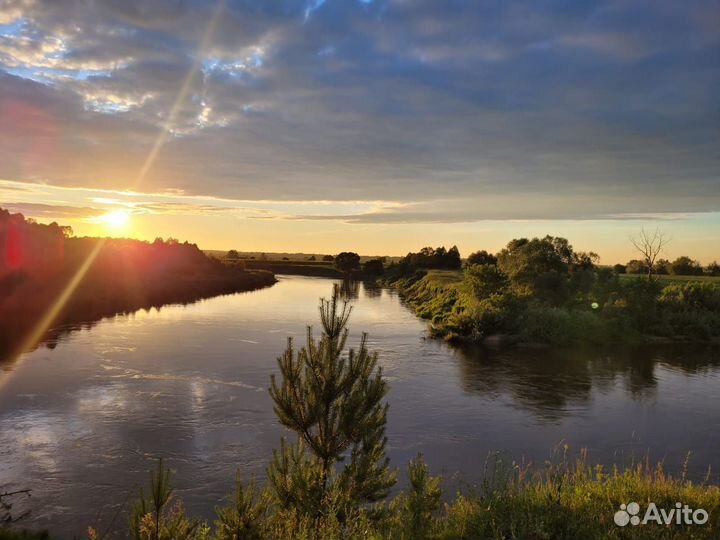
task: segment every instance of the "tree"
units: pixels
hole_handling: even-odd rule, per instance
[[[393,502],[393,506],[403,521],[403,530],[400,537],[403,540],[423,540],[429,537],[433,526],[434,517],[441,505],[441,495],[440,478],[430,476],[428,468],[421,455],[408,463],[408,475],[410,483],[410,490],[408,494],[403,493]]]
[[[487,298],[494,294],[502,292],[508,286],[508,278],[497,266],[490,264],[475,264],[466,266],[464,272],[464,280],[468,285],[474,296],[479,299]]]
[[[246,487],[242,486],[239,471],[236,475],[236,487],[231,504],[221,508],[216,508],[217,519],[215,523],[216,532],[214,536],[215,540],[263,540],[262,525],[262,520],[267,510],[266,501],[256,492],[254,480]]]
[[[401,259],[398,265],[403,273],[408,273],[413,272],[417,269],[444,269],[455,270],[461,268],[461,257],[458,249],[455,245],[448,249],[443,246],[435,248],[429,247],[425,247],[416,253],[411,252]]]
[[[575,251],[566,238],[547,236],[540,238],[534,238],[530,240],[526,238],[514,239],[497,255],[497,266],[509,279],[514,291],[522,295],[532,296],[539,300],[558,305],[570,299],[572,294],[581,292],[587,293],[591,287],[594,279],[595,265],[598,259],[596,253]]]
[[[706,273],[711,276],[720,276],[720,266],[716,261],[711,262],[706,268]]]
[[[624,274],[628,271],[626,265],[618,264],[613,265],[613,270],[618,274]]]
[[[663,258],[657,260],[655,264],[655,273],[659,275],[666,275],[670,273],[672,269],[672,265],[669,260]]]
[[[654,232],[649,233],[643,228],[639,234],[635,237],[631,237],[630,240],[634,247],[642,255],[641,259],[644,263],[647,270],[648,279],[652,281],[652,276],[655,269],[656,260],[667,244],[669,240],[657,227]]]
[[[351,252],[340,252],[334,259],[335,267],[339,270],[345,272],[349,272],[360,269],[360,257],[357,253]]]
[[[497,257],[483,250],[472,253],[468,258],[466,263],[469,265],[477,264],[484,265],[493,265],[497,264]]]
[[[129,521],[131,535],[134,540],[190,540],[201,523],[196,520],[191,520],[186,517],[182,503],[178,501],[171,506],[173,499],[173,490],[171,486],[171,471],[165,468],[162,459],[158,461],[158,469],[150,474],[150,497],[146,498],[144,490],[140,489],[140,496],[131,509]]]
[[[272,375],[270,393],[279,422],[297,433],[297,443],[289,444],[283,439],[268,468],[268,479],[278,504],[284,509],[292,509],[313,520],[316,537],[319,533],[320,519],[335,507],[337,497],[350,508],[384,499],[396,480],[396,473],[390,470],[385,450],[386,442],[385,435],[388,405],[382,402],[389,388],[377,363],[377,354],[367,351],[367,333],[362,336],[359,349],[343,354],[348,335],[347,323],[351,312],[347,302],[340,304],[338,287],[334,286],[331,300],[320,300],[320,314],[323,331],[319,341],[314,338],[312,329],[308,328],[306,346],[297,352],[290,337],[285,352],[278,360],[281,377],[280,382]],[[344,467],[338,467],[341,461],[345,462]]]
[[[378,276],[384,274],[384,265],[382,259],[374,259],[364,262],[363,269],[366,274],[372,276]]]
[[[227,252],[226,258],[236,260],[240,258],[239,254],[237,250],[232,249]]]
[[[626,272],[629,274],[647,274],[648,268],[644,261],[639,260],[635,259],[631,259],[626,265]]]
[[[670,264],[670,270],[673,275],[684,275],[688,276],[695,275],[702,275],[703,271],[701,265],[687,256],[680,256]]]
[[[321,259],[325,262],[330,262],[334,261],[334,257],[331,255],[326,255]]]

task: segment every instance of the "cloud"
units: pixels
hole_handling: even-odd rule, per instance
[[[88,186],[121,191],[133,187],[156,141],[165,141],[139,189],[147,193],[178,189],[188,194],[239,200],[357,200],[420,204],[335,217],[356,223],[453,222],[481,219],[606,216],[639,212],[702,212],[720,209],[720,113],[719,32],[717,3],[697,2],[451,3],[433,1],[263,2],[227,0],[213,26],[214,3],[187,0],[17,1],[4,0],[0,25],[0,114],[0,177],[71,187]]]
[[[80,219],[93,218],[103,214],[102,210],[86,207],[79,207],[64,205],[56,205],[37,203],[19,202],[21,203],[3,203],[2,206],[6,209],[15,213],[19,213],[36,218]]]

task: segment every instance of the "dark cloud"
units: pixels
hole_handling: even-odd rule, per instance
[[[491,215],[498,219],[593,216],[605,217],[636,212],[695,212],[720,210],[720,66],[720,8],[716,2],[636,1],[479,2],[419,0],[313,1],[225,1],[214,19],[216,4],[199,0],[11,1],[3,2],[0,74],[0,177],[18,180],[41,179],[54,184],[122,189],[132,186],[160,132],[171,132],[141,187],[147,190],[180,189],[187,193],[246,199],[336,199],[437,202],[432,212],[406,208],[375,214],[335,218],[361,222],[464,221]]]

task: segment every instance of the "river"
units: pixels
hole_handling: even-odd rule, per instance
[[[289,335],[302,342],[307,324],[318,324],[318,299],[331,293],[332,280],[282,275],[278,284],[263,290],[209,299],[185,306],[174,305],[105,320],[68,331],[58,339],[20,357],[0,371],[0,489],[32,488],[32,498],[19,500],[14,512],[32,511],[21,523],[27,527],[47,528],[63,536],[82,535],[88,525],[123,527],[122,509],[146,480],[154,458],[163,457],[175,472],[177,492],[192,513],[210,518],[214,508],[232,489],[235,470],[262,478],[266,463],[286,431],[276,422],[266,388]],[[700,479],[711,464],[715,482],[720,465],[720,354],[717,349],[678,347],[615,352],[597,350],[567,351],[458,349],[425,337],[425,324],[406,308],[393,291],[359,287],[346,292],[353,300],[350,344],[357,344],[361,331],[370,333],[369,347],[379,352],[380,362],[390,383],[388,445],[392,463],[399,468],[421,451],[435,474],[443,474],[448,493],[478,482],[489,452],[500,451],[505,459],[543,462],[563,443],[573,452],[586,447],[593,462],[626,464],[650,456],[650,461],[665,460],[668,470],[679,470],[688,451],[693,452],[689,473]]]

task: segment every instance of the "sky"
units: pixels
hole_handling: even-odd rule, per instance
[[[38,220],[71,225],[77,235],[123,236],[151,240],[159,236],[188,240],[208,249],[334,253],[348,249],[370,255],[400,255],[427,245],[457,245],[465,256],[476,249],[498,250],[514,237],[566,236],[577,249],[596,251],[604,264],[626,261],[634,256],[629,238],[643,229],[660,229],[671,238],[665,256],[689,255],[706,264],[720,256],[720,4],[715,0],[586,1],[352,0],[51,0],[0,0],[0,206]]]

